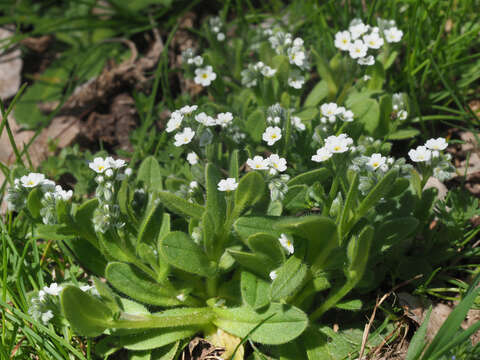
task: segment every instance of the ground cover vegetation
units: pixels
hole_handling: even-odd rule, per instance
[[[478,141],[479,20],[475,11],[479,1],[305,1],[256,3],[249,1],[201,2],[86,0],[55,2],[21,1],[0,6],[11,35],[3,45],[7,52],[21,45],[25,62],[22,87],[2,103],[2,131],[13,156],[2,165],[4,211],[1,224],[1,358],[76,359],[477,359],[480,355],[478,343],[480,292],[478,225],[480,211],[470,159],[474,162],[479,148],[462,151],[466,132]],[[35,142],[63,121],[82,130],[68,146],[61,145],[62,135],[43,143],[50,156],[36,157]],[[12,123],[36,132],[21,144]]]

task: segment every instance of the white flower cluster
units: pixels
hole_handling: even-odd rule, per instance
[[[312,161],[317,162],[323,162],[331,158],[334,154],[339,153],[343,153],[351,150],[351,145],[353,144],[353,140],[345,134],[341,134],[337,136],[332,135],[325,139],[325,144],[323,148],[318,149],[316,154],[311,157]]]
[[[266,78],[271,78],[276,74],[277,70],[272,68],[260,61],[255,64],[249,64],[247,69],[242,70],[241,75],[242,79],[241,80],[243,86],[250,88],[256,86],[258,83],[258,81],[262,76]]]
[[[252,159],[247,159],[247,165],[253,170],[269,170],[269,173],[273,175],[277,174],[279,172],[284,172],[287,168],[287,162],[285,158],[281,158],[278,154],[271,154],[268,158],[264,158],[261,156],[256,156]]]
[[[270,195],[271,201],[283,200],[288,190],[288,186],[287,183],[290,179],[290,176],[286,174],[282,174],[279,176],[274,178],[269,182],[268,186],[270,191]]]
[[[293,38],[292,34],[281,31],[276,31],[269,36],[268,40],[271,46],[277,54],[282,54],[287,55],[290,63],[295,65],[304,70],[308,69],[309,65],[307,60],[307,56],[305,48],[303,39],[298,37],[294,39]]]
[[[403,94],[399,93],[397,93],[392,95],[392,111],[393,109],[392,117],[393,117],[400,120],[406,120],[408,116],[408,112],[406,110],[406,105],[405,103]]]
[[[216,36],[217,41],[223,42],[226,38],[225,34],[222,30],[224,24],[220,18],[221,17],[212,17],[209,19],[209,23],[210,29]]]
[[[351,110],[347,110],[345,107],[339,106],[335,103],[327,103],[321,105],[320,110],[322,116],[320,120],[322,124],[328,124],[326,123],[334,124],[338,119],[344,122],[353,122],[354,118],[354,114]]]
[[[209,86],[216,78],[217,76],[215,72],[213,72],[213,68],[209,65],[202,67],[204,61],[203,57],[199,55],[195,55],[194,50],[190,48],[182,52],[182,61],[188,65],[195,66],[194,74],[195,74],[194,78],[194,82],[205,87]]]
[[[432,158],[438,158],[440,154],[439,152],[447,148],[448,144],[444,138],[440,138],[434,139],[429,139],[423,146],[419,146],[415,149],[411,149],[408,153],[410,159],[414,162],[430,162]]]
[[[235,179],[236,178],[226,178],[228,179],[224,179],[220,180],[218,184],[217,183],[218,189],[219,191],[228,192],[236,190],[237,186],[238,188],[238,184]]]
[[[95,230],[104,233],[110,228],[122,228],[124,224],[120,219],[120,211],[119,206],[115,204],[115,190],[119,185],[120,181],[131,175],[132,170],[128,167],[122,174],[122,169],[127,165],[125,161],[121,159],[116,160],[111,157],[102,158],[97,156],[93,161],[89,163],[89,168],[98,174],[95,179],[97,184],[96,195],[99,201],[99,205],[95,211],[93,221]]]
[[[404,33],[393,25],[390,28],[380,31],[379,27],[373,27],[366,25],[359,19],[354,19],[350,24],[349,29],[347,30],[336,33],[334,44],[337,48],[348,53],[351,58],[356,60],[359,65],[373,65],[375,62],[374,55],[368,54],[369,50],[379,50],[384,44],[385,40],[390,43],[399,42]]]
[[[43,207],[40,211],[44,224],[52,224],[56,223],[56,203],[60,201],[69,201],[73,195],[73,190],[64,190],[60,185],[56,185],[53,181],[46,179],[44,174],[38,173],[29,173],[29,174],[21,177],[14,180],[14,185],[8,189],[7,198],[7,202],[9,210],[16,211],[22,210],[25,206],[29,192],[35,188],[39,188],[43,194],[41,202]]]

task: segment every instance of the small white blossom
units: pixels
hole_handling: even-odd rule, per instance
[[[408,112],[407,111],[402,109],[398,111],[397,115],[400,120],[406,120],[408,116]]]
[[[192,113],[198,109],[198,106],[196,105],[190,105],[192,106],[186,105],[179,109],[180,113],[184,115],[188,115]]]
[[[233,115],[229,112],[225,112],[227,113],[219,113],[215,122],[216,124],[221,126],[224,128],[228,126],[233,120]]]
[[[235,190],[238,186],[238,184],[235,179],[236,178],[226,178],[228,179],[223,179],[219,181],[218,186],[218,190],[221,191],[231,191]]]
[[[364,22],[358,21],[354,21],[352,25],[349,28],[350,34],[351,32],[352,39],[357,39],[362,36],[362,35],[368,31],[368,26],[363,23]]]
[[[300,118],[301,117],[296,116],[292,116],[291,119],[291,121],[295,128],[299,131],[304,131],[306,128],[305,123],[304,125]]]
[[[190,190],[191,189],[194,189],[198,187],[198,182],[196,181],[191,181],[189,185]]]
[[[105,159],[107,163],[108,162],[110,168],[114,169],[118,169],[123,167],[127,165],[126,164],[125,160],[121,159],[116,159],[116,160],[111,157],[108,157]]]
[[[385,165],[387,159],[380,154],[379,153],[376,153],[372,154],[367,163],[367,165],[371,170],[375,170],[382,167],[384,165]]]
[[[42,185],[46,180],[44,175],[40,173],[29,173],[29,174],[20,178],[20,183],[22,187],[29,188],[34,187],[38,185]]]
[[[343,111],[338,106],[336,103],[325,103],[327,104],[322,104],[320,108],[322,115],[328,118],[339,114]]]
[[[304,63],[306,57],[305,52],[296,47],[293,47],[289,49],[288,54],[289,62],[298,66],[301,67]]]
[[[126,170],[125,168],[125,174],[127,177],[131,176],[132,172],[132,169],[131,168],[127,168]]]
[[[49,310],[44,313],[42,313],[41,317],[41,321],[46,325],[54,316],[52,311],[50,310]]]
[[[217,40],[221,42],[225,40],[226,37],[224,33],[220,32],[217,35]]]
[[[349,54],[351,58],[356,59],[360,58],[364,58],[367,54],[368,47],[366,46],[362,40],[355,40],[355,41],[351,46],[349,50]]]
[[[354,118],[354,115],[352,111],[350,110],[345,110],[341,116],[342,120],[346,122],[353,122]]]
[[[305,77],[298,72],[292,72],[291,76],[288,79],[288,85],[296,89],[301,89],[303,86],[305,82]]]
[[[440,138],[435,139],[433,138],[426,141],[425,145],[428,149],[440,151],[446,149],[448,145],[448,144],[444,138],[438,137]]]
[[[256,156],[252,159],[248,159],[247,162],[247,164],[251,169],[256,170],[267,170],[269,165],[269,161],[261,156]]]
[[[325,147],[329,152],[334,153],[341,153],[345,152],[349,150],[349,146],[353,144],[353,140],[345,134],[341,134],[338,136],[329,136],[325,141]]]
[[[51,283],[49,287],[45,286],[43,289],[44,292],[50,295],[54,296],[58,296],[63,289],[63,287],[58,285],[57,283]]]
[[[273,154],[271,155],[270,155],[268,159],[267,159],[271,168],[270,172],[271,174],[275,174],[278,172],[284,172],[287,168],[287,162],[285,158],[281,158],[278,154]]]
[[[38,294],[38,300],[41,302],[43,302],[45,299],[46,294],[44,290],[40,290]]]
[[[262,136],[262,139],[270,146],[271,146],[276,142],[281,139],[282,136],[280,128],[276,126],[274,127],[268,126]]]
[[[378,34],[373,32],[374,33],[368,34],[363,36],[363,40],[367,47],[374,49],[378,49],[383,46],[384,42],[383,38],[381,38]]]
[[[195,75],[194,82],[203,86],[208,86],[212,83],[211,82],[215,80],[217,76],[213,71],[212,65],[211,67],[210,65],[203,68],[197,68],[195,71]]]
[[[275,280],[277,277],[278,276],[277,271],[274,270],[270,272],[269,275],[269,276],[271,280]]]
[[[281,245],[289,254],[293,254],[294,253],[294,249],[293,242],[285,235],[287,234],[282,233],[278,239]]]
[[[174,111],[171,115],[171,116],[168,122],[167,123],[166,132],[170,133],[176,130],[181,126],[183,119],[183,114],[179,111]]]
[[[324,147],[323,147],[319,149],[318,148],[316,155],[313,155],[311,158],[312,161],[317,162],[323,162],[331,158],[333,154]]]
[[[197,154],[195,152],[191,152],[187,154],[187,161],[188,161],[190,165],[194,165],[198,163],[199,158]]]
[[[360,65],[369,66],[374,65],[375,61],[374,57],[371,55],[361,58],[358,59],[357,62]]]
[[[188,64],[192,64],[197,66],[201,66],[203,63],[203,58],[200,56],[196,56],[192,58],[189,58],[187,61]]]
[[[105,175],[107,178],[111,178],[113,175],[113,171],[112,169],[108,169],[105,171]]]
[[[388,43],[393,43],[400,42],[403,36],[403,32],[397,28],[395,27],[393,27],[384,31],[385,36]]]
[[[214,118],[210,116],[203,112],[201,112],[195,116],[195,120],[205,126],[212,126],[216,125],[216,122]]]
[[[100,157],[97,157],[92,160],[94,161],[89,163],[89,167],[93,170],[98,173],[102,173],[108,169],[110,168],[110,163],[104,159]]]
[[[56,199],[60,199],[61,200],[66,201],[70,200],[73,195],[73,191],[71,190],[66,191],[65,189],[64,191],[60,185],[58,185],[55,187],[55,191],[54,195]]]
[[[85,292],[89,291],[93,289],[93,286],[91,285],[82,285],[84,286],[80,286],[80,289],[84,292]]]
[[[180,302],[184,302],[186,299],[186,295],[183,293],[181,293],[176,296],[176,297]]]
[[[276,74],[277,70],[270,67],[266,65],[260,69],[260,73],[264,76],[268,78],[272,77]]]
[[[428,149],[424,146],[419,146],[415,149],[411,149],[408,153],[409,156],[412,161],[417,162],[426,162],[430,161],[432,155],[431,150]]]
[[[195,131],[193,131],[190,127],[186,127],[183,131],[184,132],[177,133],[175,136],[175,140],[174,145],[178,147],[186,144],[190,143],[194,136],[195,135]]]
[[[341,50],[345,51],[349,51],[350,50],[351,42],[351,35],[349,31],[340,31],[342,32],[337,32],[335,35],[335,40],[334,45]]]
[[[294,39],[293,44],[294,47],[302,47],[304,43],[303,39],[302,39],[298,37]]]

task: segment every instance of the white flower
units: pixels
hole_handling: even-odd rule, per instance
[[[322,104],[321,108],[320,108],[322,115],[323,115],[328,118],[340,114],[342,111],[342,109],[338,107],[339,106],[335,103],[328,103],[326,104]]]
[[[301,117],[296,116],[292,116],[291,119],[291,121],[295,128],[299,131],[304,131],[306,128],[305,124],[303,124],[300,118]]]
[[[375,33],[368,34],[363,36],[363,40],[367,47],[374,49],[378,49],[383,46],[384,42],[383,38],[381,38],[378,34],[378,33],[373,32]]]
[[[302,47],[304,43],[303,39],[302,39],[298,37],[294,39],[293,44],[294,47]]]
[[[236,178],[226,178],[228,179],[223,179],[219,181],[218,186],[218,190],[221,191],[231,191],[235,190],[238,186],[238,184],[235,179]]]
[[[400,120],[406,120],[408,116],[408,112],[402,109],[398,111],[397,116]]]
[[[351,46],[349,50],[349,53],[350,57],[354,59],[366,57],[368,48],[362,40],[355,40],[355,41]]]
[[[179,129],[183,119],[183,114],[179,111],[177,110],[172,113],[170,118],[168,122],[167,123],[166,131],[169,133]]]
[[[361,36],[368,31],[368,26],[363,23],[364,22],[358,21],[354,21],[355,23],[349,27],[349,30],[353,39],[357,39]]]
[[[182,145],[184,145],[190,143],[193,138],[195,134],[195,130],[194,132],[190,127],[186,127],[183,131],[184,132],[177,133],[175,136],[175,140],[174,145],[178,147]]]
[[[38,294],[38,297],[39,301],[42,301],[40,302],[44,301],[45,297],[46,294],[44,290],[40,290]]]
[[[212,126],[216,125],[216,122],[214,118],[210,116],[203,112],[201,112],[195,116],[195,120],[205,126]]]
[[[426,141],[425,145],[428,149],[440,151],[446,149],[448,145],[448,144],[444,138],[438,137],[440,138],[435,139],[433,138]]]
[[[369,66],[374,65],[375,61],[374,57],[371,55],[361,58],[358,59],[357,62],[360,65]]]
[[[56,199],[60,199],[64,201],[66,201],[70,200],[73,195],[73,191],[71,190],[66,191],[65,189],[64,191],[60,185],[57,185],[55,188],[55,193],[54,195]]]
[[[370,169],[375,170],[384,165],[385,165],[387,159],[380,154],[379,153],[375,153],[373,154],[372,154],[367,163],[367,165]]]
[[[89,167],[97,173],[102,173],[106,170],[110,168],[110,164],[107,160],[100,157],[97,157],[92,160],[94,161],[89,163]]]
[[[275,280],[277,277],[278,276],[277,271],[274,270],[270,272],[269,275],[269,276],[271,280]]]
[[[112,169],[108,169],[105,171],[105,175],[107,178],[111,178],[113,175],[113,171]]]
[[[302,66],[304,62],[306,57],[305,52],[296,47],[293,47],[289,49],[288,54],[289,62],[296,65],[300,67]]]
[[[29,174],[20,178],[20,183],[23,187],[28,188],[34,187],[38,185],[42,185],[45,181],[46,180],[44,175],[40,173],[29,173]]]
[[[349,51],[351,44],[351,36],[349,31],[342,31],[335,34],[335,40],[334,45],[341,50],[345,51]]]
[[[110,168],[117,169],[124,167],[126,164],[125,160],[121,159],[118,159],[116,160],[111,157],[107,157],[105,160],[109,165]]]
[[[403,36],[403,32],[397,28],[395,27],[393,27],[384,31],[385,36],[388,43],[393,43],[400,42]]]
[[[82,285],[84,286],[80,286],[80,289],[84,292],[91,291],[89,290],[93,289],[93,286],[91,285]]]
[[[203,58],[200,56],[196,56],[192,58],[189,58],[187,61],[188,64],[193,64],[197,66],[201,66],[203,63]]]
[[[246,162],[249,167],[254,170],[267,170],[269,165],[269,161],[261,156],[256,156],[252,159],[248,159],[247,162]]]
[[[213,70],[212,66],[207,66],[203,68],[197,68],[195,71],[195,75],[194,82],[203,86],[209,86],[216,78],[216,73],[213,72]]]
[[[181,293],[176,296],[176,297],[180,302],[184,302],[186,299],[186,295],[183,293]]]
[[[274,117],[268,116],[266,120],[268,122],[266,123],[273,124],[271,123],[276,124],[280,124],[281,119],[279,118],[281,117],[276,116]]]
[[[224,41],[226,37],[224,33],[220,32],[217,35],[217,40],[221,42],[222,41]]]
[[[271,67],[265,65],[265,66],[260,69],[261,74],[266,77],[269,78],[274,76],[277,71],[276,69],[272,69]]]
[[[196,181],[191,181],[189,185],[190,190],[191,189],[194,189],[198,187],[198,182]]]
[[[132,169],[131,168],[127,168],[126,170],[125,168],[125,174],[127,177],[131,176],[132,172]]]
[[[187,154],[187,161],[188,161],[190,165],[194,165],[198,163],[199,158],[197,154],[195,152],[191,152]]]
[[[317,162],[323,162],[331,158],[333,154],[324,147],[323,147],[319,149],[318,148],[316,155],[313,155],[311,158],[312,161]]]
[[[198,108],[198,106],[196,105],[190,105],[192,106],[186,105],[179,109],[179,112],[184,115],[188,115],[197,110]]]
[[[54,296],[58,296],[63,289],[63,287],[58,285],[57,283],[52,283],[49,287],[45,286],[43,289],[44,292],[50,295]]]
[[[411,149],[408,153],[409,156],[412,161],[417,162],[428,162],[431,158],[432,154],[431,150],[428,149],[424,146],[419,146],[415,149]]]
[[[293,254],[294,253],[294,249],[293,242],[285,235],[287,234],[282,233],[278,239],[281,245],[289,254]]]
[[[353,122],[354,118],[354,115],[352,111],[351,110],[347,110],[345,111],[344,111],[341,117],[344,122]]]
[[[305,82],[305,77],[299,73],[297,72],[292,72],[291,76],[288,79],[288,85],[296,89],[301,89],[303,85]]]
[[[262,139],[267,142],[268,145],[271,146],[276,142],[281,139],[282,136],[280,128],[276,126],[274,127],[268,126],[262,136]]]
[[[226,127],[233,121],[233,115],[229,112],[225,112],[227,113],[219,113],[215,122],[217,126],[218,125],[219,125],[225,128]]]
[[[345,134],[341,134],[338,136],[329,136],[325,141],[325,147],[329,152],[334,153],[342,153],[348,151],[351,144],[353,144],[353,140]]]
[[[41,317],[41,321],[45,324],[47,324],[54,316],[52,311],[50,310],[49,310],[44,313],[42,313]]]
[[[286,163],[287,165],[287,162],[285,158],[278,157],[280,156],[276,154],[271,154],[273,155],[270,155],[268,159],[267,159],[271,168],[270,172],[271,174],[275,174],[278,172],[284,172],[287,168]]]

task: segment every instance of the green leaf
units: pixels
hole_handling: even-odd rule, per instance
[[[316,108],[307,108],[298,113],[297,113],[294,115],[298,117],[303,121],[309,121],[315,118],[318,114],[318,109]]]
[[[366,226],[357,237],[353,236],[348,245],[347,251],[347,255],[350,263],[346,272],[348,280],[354,283],[358,282],[363,276],[369,257],[371,244],[373,239],[374,231],[373,226]]]
[[[301,338],[301,342],[302,342],[307,353],[308,360],[317,360],[324,359],[333,360],[333,359],[328,352],[327,347],[327,337],[323,334],[311,326],[310,325],[304,333]]]
[[[64,240],[74,238],[75,234],[70,227],[62,224],[38,224],[35,228],[35,238],[41,238],[47,240],[63,241]]]
[[[178,214],[183,215],[189,216],[196,219],[201,219],[204,211],[204,207],[200,205],[188,202],[188,201],[173,194],[165,191],[159,191],[158,196],[162,202],[164,206],[173,212]]]
[[[114,338],[110,337],[110,341],[116,346],[130,350],[139,351],[156,349],[176,342],[183,339],[191,337],[200,330],[198,327],[180,327],[156,329],[144,331],[143,329],[140,333]]]
[[[267,233],[271,235],[276,238],[280,237],[281,231],[275,228],[275,225],[279,218],[274,216],[267,217],[251,216],[243,216],[237,220],[234,224],[234,228],[236,232],[242,240],[246,243],[246,240],[252,235],[259,233]]]
[[[266,128],[265,117],[264,113],[261,109],[257,109],[248,116],[246,120],[245,129],[252,139],[252,140],[256,142],[260,142],[262,138],[262,135]]]
[[[175,297],[177,294],[174,289],[168,288],[164,285],[159,284],[154,281],[132,265],[118,262],[113,262],[108,264],[105,272],[108,282],[116,289],[134,299],[147,304],[162,306],[172,306],[181,305],[182,303]]]
[[[433,308],[431,306],[428,310],[423,322],[419,328],[418,328],[410,342],[406,356],[406,360],[416,360],[420,359],[420,356],[424,349],[427,343],[425,338],[427,331],[431,313]]]
[[[317,181],[321,183],[323,182],[331,176],[331,172],[326,168],[319,168],[313,170],[302,173],[292,178],[287,184],[289,187],[297,185],[312,185]]]
[[[289,187],[284,199],[283,200],[283,204],[286,209],[293,212],[303,210],[308,207],[307,201],[307,197],[308,187],[305,185],[294,185]]]
[[[218,240],[216,235],[215,224],[213,218],[207,210],[203,215],[202,220],[203,239],[205,252],[211,257],[215,257],[215,246]]]
[[[317,83],[308,95],[303,105],[305,107],[314,107],[318,105],[324,99],[328,96],[328,85],[326,81],[325,80],[321,80],[321,81]]]
[[[256,203],[261,199],[265,192],[265,183],[263,177],[256,171],[252,171],[247,174],[241,179],[237,188],[235,192],[235,204],[234,208],[233,213],[234,218],[239,217],[247,208],[252,206]]]
[[[318,215],[309,215],[309,216],[290,218],[284,218],[276,224],[277,229],[288,232],[305,239],[308,240],[308,244],[306,252],[306,259],[307,263],[317,268],[321,268],[330,255],[332,250],[338,247],[337,228],[334,222],[330,218]]]
[[[161,220],[163,217],[163,208],[160,203],[154,201],[151,205],[147,210],[140,226],[138,234],[138,244],[142,243],[149,244],[154,244],[157,238],[161,228],[162,224]]]
[[[405,128],[407,129],[402,129],[398,130],[391,134],[387,135],[387,139],[390,140],[399,140],[410,139],[414,138],[420,134],[420,131],[416,129],[412,128]]]
[[[174,360],[176,354],[179,347],[179,342],[177,341],[176,343],[165,346],[159,349],[154,350],[151,355],[151,360]]]
[[[276,266],[278,266],[284,262],[285,258],[284,252],[281,247],[278,238],[266,233],[258,233],[250,236],[247,240],[247,244],[255,253],[259,253],[264,255],[271,259]]]
[[[67,245],[73,253],[77,261],[84,267],[98,276],[104,277],[105,269],[107,265],[107,261],[102,253],[88,241],[86,241],[82,238],[75,237],[71,239],[66,239],[64,240]]]
[[[401,243],[401,241],[408,237],[409,235],[414,233],[420,221],[411,216],[407,217],[402,217],[389,220],[385,221],[380,225],[376,231],[375,236],[375,249],[378,249],[380,251],[384,251],[391,246],[397,245]]]
[[[40,211],[41,210],[43,206],[42,207],[41,201],[43,197],[43,193],[40,188],[35,188],[29,192],[27,199],[27,209],[34,219],[38,220],[41,218]]]
[[[154,156],[149,156],[143,160],[139,168],[137,176],[137,182],[142,182],[146,188],[150,191],[159,191],[163,189],[161,171],[160,165]]]
[[[255,310],[259,309],[269,304],[269,299],[268,295],[270,284],[266,281],[247,271],[241,271],[241,280],[240,285],[243,302],[251,307]]]
[[[270,257],[260,253],[251,253],[239,251],[238,250],[228,249],[228,253],[242,266],[248,270],[268,280],[270,271],[271,271],[277,267],[277,264],[274,263]]]
[[[353,311],[360,311],[362,308],[363,304],[361,300],[356,299],[352,300],[340,301],[334,306],[339,309]]]
[[[220,229],[223,225],[225,221],[226,208],[226,204],[225,200],[224,193],[218,190],[218,183],[222,178],[221,174],[214,164],[208,163],[205,168],[206,190],[207,195],[206,204],[206,210],[210,215],[214,223],[216,230]]]
[[[379,104],[380,108],[380,112],[379,125],[376,132],[376,136],[379,138],[382,138],[389,133],[391,125],[391,116],[393,108],[392,107],[392,99],[391,95],[384,95],[380,98],[380,102]]]
[[[239,150],[235,148],[230,155],[229,174],[229,176],[237,180],[238,180],[239,176]]]
[[[61,301],[62,309],[66,319],[67,319],[72,327],[79,335],[92,337],[100,335],[104,330],[112,326],[112,313],[110,308],[94,297],[73,286],[66,286],[61,293]]]
[[[94,212],[98,206],[98,199],[94,198],[84,202],[83,204],[79,206],[74,216],[76,228],[75,229],[80,235],[89,241],[96,246],[98,246],[98,239],[95,232],[92,220],[93,218]]]
[[[355,115],[359,122],[363,124],[365,129],[369,134],[373,134],[379,125],[380,109],[378,102],[375,100],[370,98],[370,93],[366,92],[360,93],[354,93],[349,96],[346,101],[346,105]]]
[[[173,266],[187,272],[196,274],[207,277],[213,275],[215,272],[214,266],[210,263],[206,255],[200,247],[194,243],[192,239],[187,234],[177,231],[171,232],[161,239],[160,244],[160,249],[163,256],[168,263]]]
[[[277,301],[285,299],[289,296],[292,296],[301,289],[304,284],[307,277],[307,265],[302,262],[302,259],[295,256],[291,256],[282,267],[279,268],[277,272],[277,276],[271,285],[270,292],[270,299],[273,301]]]
[[[308,322],[308,317],[304,312],[297,308],[287,304],[277,304],[273,303],[265,311],[258,313],[246,306],[237,308],[223,308],[217,307],[212,309],[216,316],[213,322],[218,327],[232,334],[242,338],[246,336],[257,326],[264,321],[249,337],[252,341],[264,344],[269,344],[273,345],[286,343],[300,336],[307,326]]]

